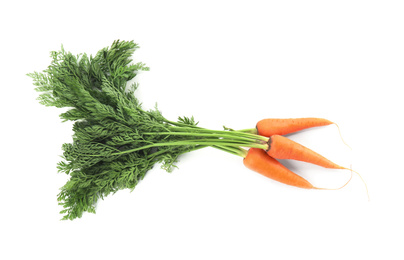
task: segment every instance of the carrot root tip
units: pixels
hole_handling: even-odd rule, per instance
[[[369,192],[367,185],[365,181],[360,174],[356,171],[352,170],[352,166],[351,168],[341,167],[341,169],[348,170],[352,173],[351,174],[350,178],[345,184],[338,188],[327,188],[317,187],[313,187],[313,189],[322,190],[338,190],[343,188],[351,181],[353,177],[353,173],[356,173],[364,184],[365,186],[368,199],[368,201],[370,201],[370,197]]]
[[[351,174],[349,179],[346,183],[341,186],[337,188],[328,188],[314,187],[312,188],[319,190],[338,190],[343,188],[352,180],[353,174],[351,170]]]
[[[351,150],[353,149],[345,142],[345,141],[342,136],[340,128],[338,124],[333,122],[333,123],[337,128],[341,139],[344,144]]]

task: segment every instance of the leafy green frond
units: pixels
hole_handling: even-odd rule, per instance
[[[98,199],[103,198],[118,191],[118,190],[127,188],[133,190],[139,182],[153,166],[153,163],[148,163],[145,158],[140,157],[131,154],[111,162],[98,164],[91,168],[82,170],[76,170],[72,172],[70,180],[62,187],[58,197],[59,202],[65,209],[60,213],[65,214],[63,219],[73,219],[82,216],[83,212],[90,212],[94,213]]]
[[[139,46],[132,41],[124,41],[116,40],[110,47],[106,47],[97,52],[95,56],[84,54],[73,55],[62,47],[60,51],[52,51],[50,55],[52,59],[51,64],[43,71],[26,74],[34,80],[35,90],[40,93],[38,99],[42,105],[68,108],[59,117],[64,121],[73,121],[73,142],[62,144],[63,158],[57,166],[58,171],[68,174],[70,178],[60,191],[57,198],[62,208],[63,219],[73,219],[81,217],[84,212],[95,213],[97,201],[122,189],[133,190],[155,164],[160,163],[162,168],[171,173],[182,154],[205,147],[194,142],[207,134],[190,133],[190,129],[203,129],[198,127],[194,117],[178,117],[178,123],[165,119],[157,107],[145,111],[134,94],[138,83],[128,83],[141,71],[150,70],[143,62],[133,63],[132,56]],[[173,135],[173,127],[178,128],[184,127],[188,135]],[[208,140],[214,141],[220,137],[213,137]]]
[[[198,126],[196,125],[200,122],[195,122],[195,120],[193,116],[191,118],[183,116],[184,117],[178,117],[178,122],[188,125],[193,126]]]

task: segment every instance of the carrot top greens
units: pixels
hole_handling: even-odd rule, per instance
[[[233,154],[245,157],[247,152],[241,147],[252,147],[266,149],[268,138],[244,131],[224,130],[210,130],[198,126],[193,117],[179,117],[177,121],[171,121],[165,118],[157,108],[144,110],[134,94],[138,84],[130,83],[139,71],[149,70],[143,63],[133,63],[131,58],[138,46],[132,41],[121,41],[117,40],[109,47],[101,49],[94,57],[84,54],[74,55],[63,50],[51,52],[52,63],[41,73],[36,72],[27,74],[33,79],[37,91],[41,93],[38,99],[42,105],[69,108],[59,116],[64,121],[74,121],[72,143],[63,144],[63,161],[57,164],[58,171],[68,174],[70,178],[58,195],[59,204],[63,206],[63,219],[73,219],[81,217],[84,212],[94,213],[98,199],[126,188],[133,190],[138,183],[156,163],[160,163],[162,168],[168,172],[172,171],[180,155],[192,151],[210,146]]]

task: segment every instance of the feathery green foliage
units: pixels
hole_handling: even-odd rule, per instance
[[[198,149],[210,146],[241,156],[246,152],[240,146],[253,147],[264,147],[265,140],[256,135],[234,131],[204,129],[198,126],[193,117],[179,117],[177,122],[166,120],[158,109],[144,110],[135,95],[136,84],[130,83],[139,72],[150,69],[142,63],[133,63],[131,58],[138,46],[132,41],[121,41],[117,40],[109,47],[101,49],[94,57],[84,54],[74,55],[63,50],[51,52],[52,63],[41,73],[36,72],[28,74],[33,80],[37,91],[41,93],[38,99],[42,105],[69,109],[59,116],[64,121],[74,121],[73,128],[74,133],[72,143],[67,143],[62,146],[64,159],[57,166],[59,172],[64,172],[70,176],[69,181],[62,187],[58,197],[59,204],[63,206],[63,219],[73,219],[81,217],[84,212],[94,212],[98,199],[126,188],[133,190],[139,182],[156,163],[160,163],[162,168],[168,172],[172,171],[180,155]]]

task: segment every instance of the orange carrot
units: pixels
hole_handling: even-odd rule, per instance
[[[264,150],[256,148],[250,148],[243,162],[246,167],[267,177],[280,182],[286,184],[297,187],[309,189],[314,189],[313,185],[306,180],[300,176],[294,173],[288,169],[279,162],[273,158],[269,156]]]
[[[283,135],[299,131],[305,129],[315,127],[329,125],[334,123],[326,119],[318,118],[292,118],[290,119],[264,119],[259,121],[256,126],[258,134],[264,136],[269,137],[276,134],[279,135]]]
[[[268,147],[267,154],[274,158],[279,159],[292,159],[310,163],[318,165],[326,168],[341,169],[348,169],[334,163],[317,153],[308,148],[289,139],[285,137],[278,135],[274,135],[270,137],[268,143]]]
[[[366,188],[367,195],[369,200],[369,194],[368,189],[366,183],[359,173],[345,167],[340,166],[336,164],[319,154],[306,147],[291,140],[285,137],[278,135],[274,135],[270,137],[268,143],[268,147],[269,147],[266,151],[269,156],[278,159],[292,159],[310,163],[318,165],[326,168],[351,170],[351,178],[342,186],[336,189],[341,189],[349,183],[352,177],[352,172],[354,172],[360,177]],[[323,188],[311,187],[317,189],[331,189],[329,188]]]

